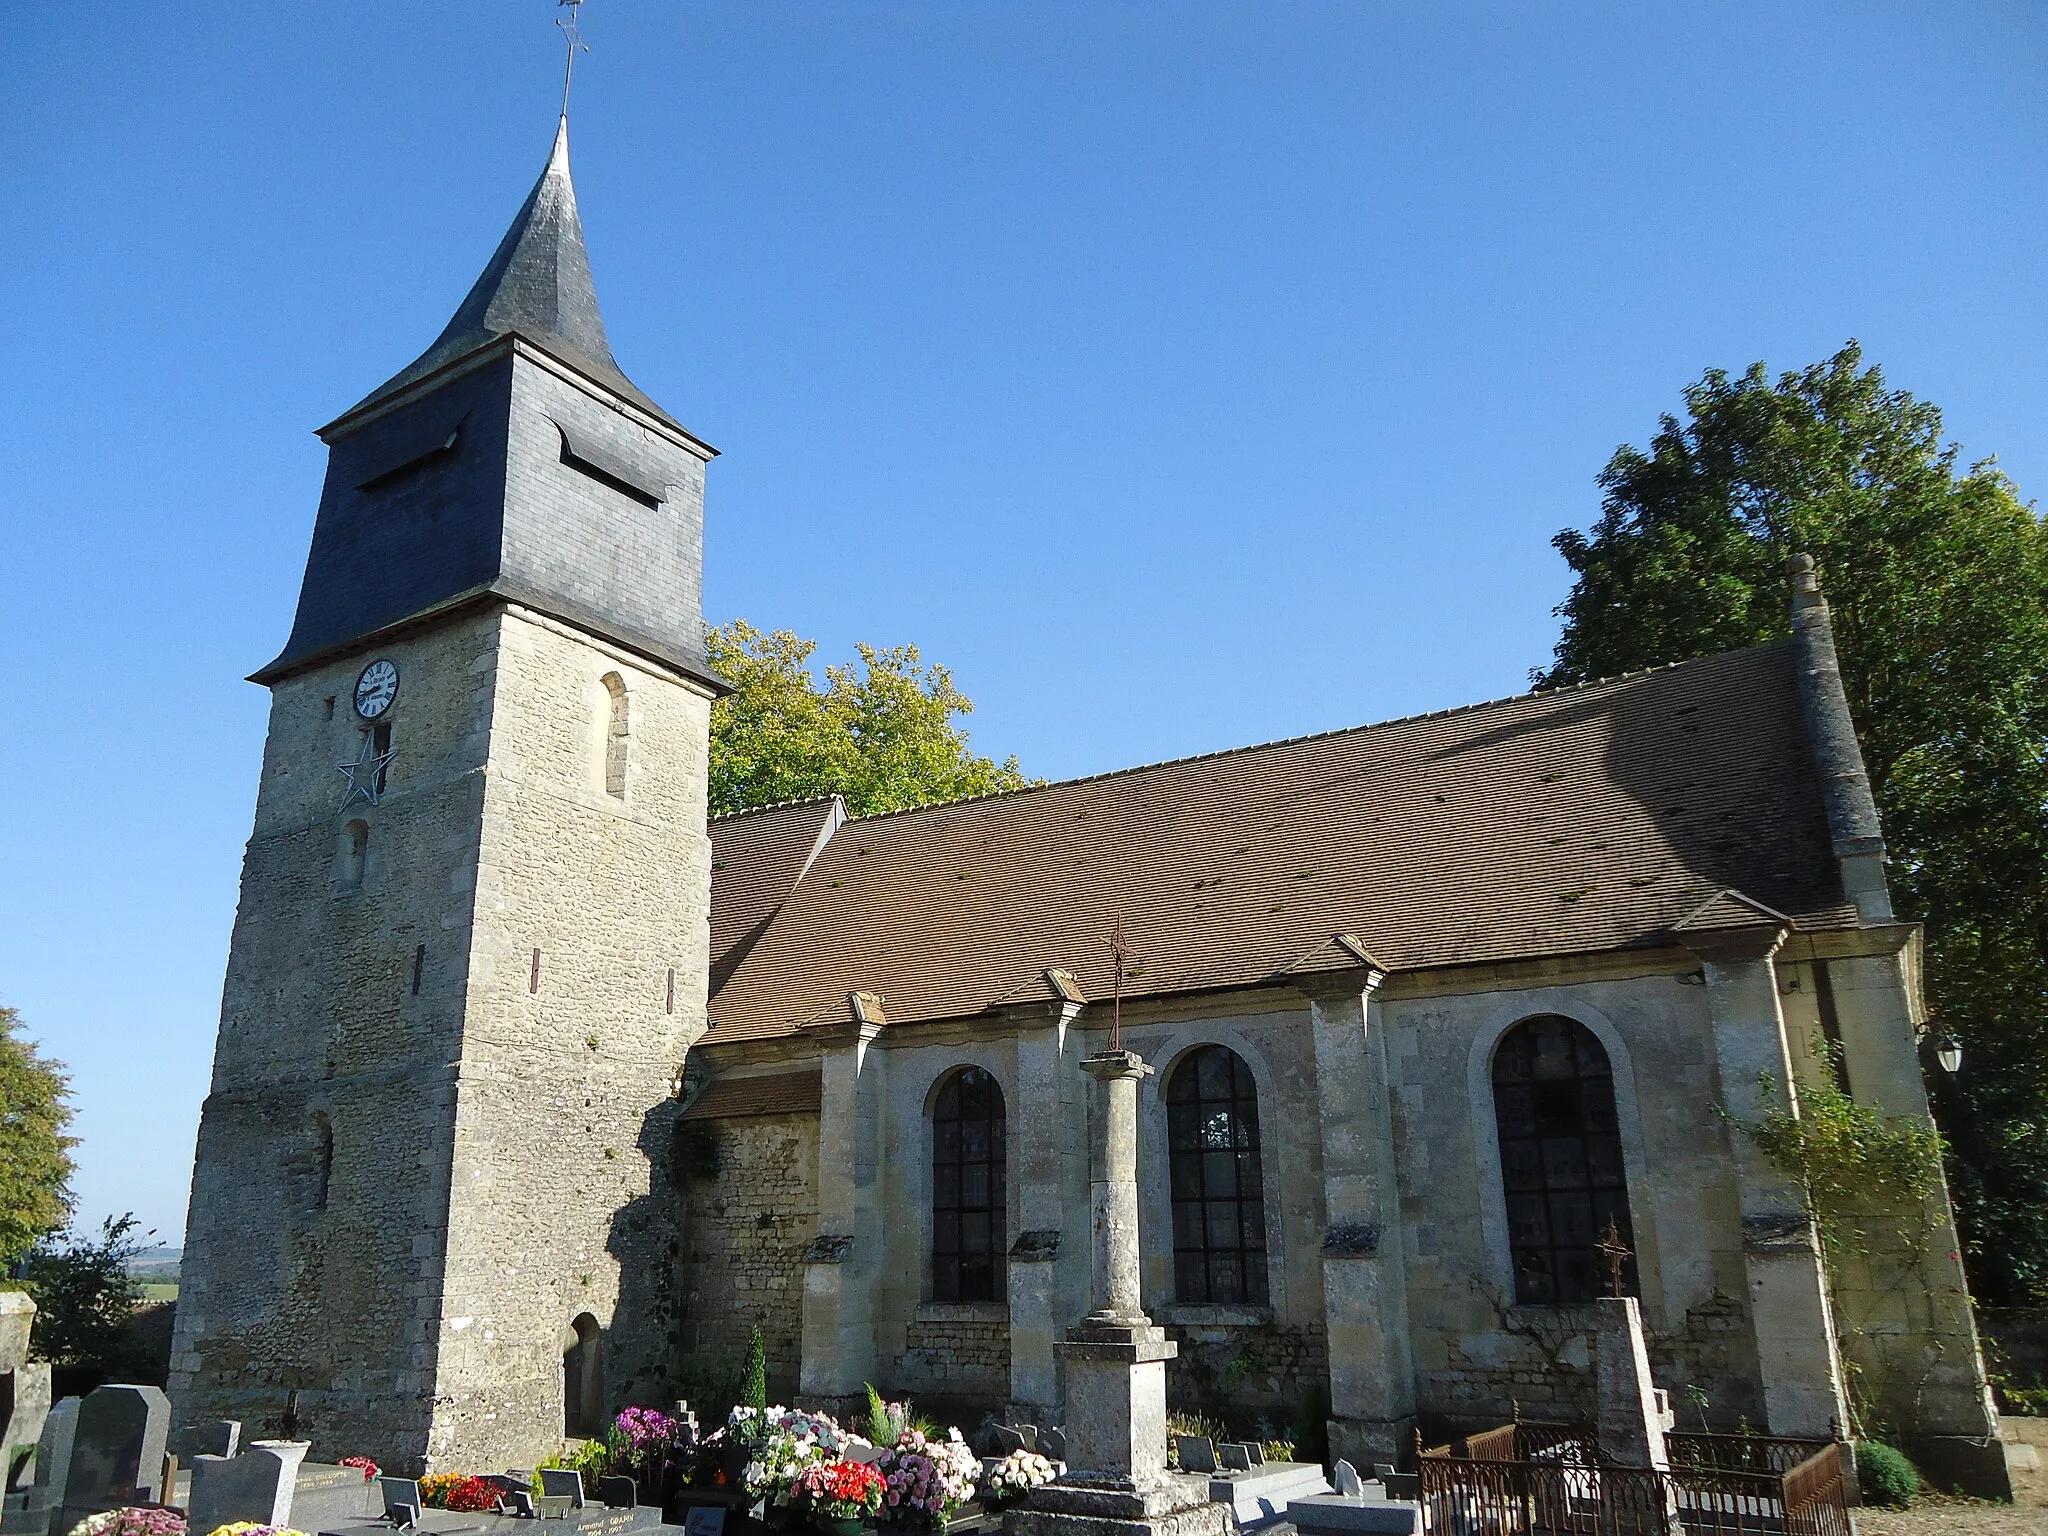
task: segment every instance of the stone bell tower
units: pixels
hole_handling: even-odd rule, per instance
[[[170,1386],[181,1418],[240,1417],[256,1432],[297,1429],[324,1458],[362,1452],[395,1469],[522,1462],[599,1423],[608,1406],[662,1389],[668,1330],[668,1119],[682,1055],[705,1025],[709,872],[705,781],[712,677],[699,616],[705,446],[627,380],[612,357],[594,293],[570,175],[566,120],[538,183],[448,328],[421,358],[320,432],[331,453],[294,628],[282,654],[252,677],[273,691],[271,718],[195,1166]]]

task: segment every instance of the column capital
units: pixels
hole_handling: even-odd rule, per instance
[[[1135,1052],[1126,1050],[1106,1051],[1084,1058],[1080,1063],[1082,1070],[1099,1082],[1106,1084],[1121,1080],[1140,1080],[1153,1074],[1155,1069]]]

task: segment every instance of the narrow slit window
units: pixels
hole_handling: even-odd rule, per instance
[[[611,673],[602,680],[607,693],[607,716],[605,728],[604,787],[607,794],[620,799],[625,798],[630,734],[630,698],[623,679],[618,673]]]
[[[315,1110],[309,1123],[311,1168],[309,1172],[307,1208],[314,1211],[324,1211],[328,1207],[334,1155],[334,1142],[330,1118],[325,1112]]]

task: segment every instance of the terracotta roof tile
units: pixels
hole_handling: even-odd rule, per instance
[[[836,795],[785,803],[713,819],[709,825],[712,854],[710,925],[711,985],[717,990],[796,885],[830,831],[844,819],[843,804]]]
[[[1789,649],[1781,643],[1579,687],[845,823],[712,998],[710,1043],[784,1035],[811,1023],[843,1020],[849,991],[881,993],[892,1025],[977,1014],[1005,999],[1044,996],[1044,969],[1063,966],[1092,1000],[1111,992],[1108,935],[1120,910],[1132,953],[1128,997],[1263,984],[1290,970],[1356,963],[1338,933],[1393,970],[1607,949],[1656,942],[1718,891],[1733,888],[1812,927],[1851,923],[1832,856]]]
[[[781,1114],[817,1114],[821,1103],[821,1074],[817,1069],[741,1077],[715,1077],[680,1114],[682,1120],[728,1119]]]

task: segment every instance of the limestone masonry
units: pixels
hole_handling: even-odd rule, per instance
[[[292,636],[260,673],[273,704],[195,1167],[171,1385],[178,1420],[276,1421],[291,1393],[320,1460],[361,1452],[393,1468],[480,1471],[530,1463],[628,1404],[717,1395],[760,1328],[774,1395],[843,1408],[872,1383],[973,1424],[985,1408],[1055,1424],[1103,1351],[1138,1351],[1143,1379],[1069,1433],[1154,1438],[1156,1373],[1168,1404],[1327,1433],[1332,1456],[1399,1461],[1416,1427],[1592,1413],[1606,1233],[1621,1238],[1657,1386],[1704,1389],[1715,1426],[1840,1435],[1857,1405],[1893,1426],[1936,1480],[1998,1492],[2004,1473],[1947,1203],[1872,1215],[1873,1244],[1829,1276],[1798,1190],[1729,1125],[1832,1079],[1889,1117],[1923,1117],[1919,929],[1890,910],[1880,829],[1848,717],[1818,572],[1796,569],[1785,641],[1578,688],[883,817],[852,819],[830,798],[706,821],[711,674],[700,608],[706,447],[629,382],[610,354],[585,256],[563,130],[543,176],[449,328],[419,360],[322,431],[331,455]],[[1120,986],[1138,1219],[1114,1288],[1146,1322],[1082,1324],[1091,1304],[1091,1195],[1130,1176],[1101,1168],[1101,1100],[1081,1063],[1103,1057]],[[1120,922],[1129,942],[1120,984],[1108,941]]]

